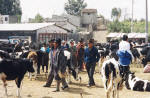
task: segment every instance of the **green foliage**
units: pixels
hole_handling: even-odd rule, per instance
[[[22,15],[22,10],[20,6],[20,0],[0,0],[0,14],[5,15]]]
[[[111,18],[114,20],[119,20],[119,19],[121,16],[121,9],[119,8],[113,8],[111,14]]]
[[[29,22],[32,23],[42,23],[44,20],[44,18],[38,13],[35,17],[34,19],[29,19]]]
[[[120,22],[116,20],[117,21],[110,22],[107,26],[109,32],[117,32],[130,33],[131,31],[131,21],[129,20],[127,20]],[[143,19],[139,21],[135,20],[133,23],[133,32],[137,32],[138,34],[138,32],[143,33],[145,32],[145,22]],[[150,21],[149,23],[149,33],[150,31]]]
[[[78,16],[82,15],[81,14],[81,10],[87,7],[87,4],[83,2],[85,1],[83,0],[69,0],[67,1],[69,2],[65,3],[65,8],[64,9],[66,10],[67,14]]]

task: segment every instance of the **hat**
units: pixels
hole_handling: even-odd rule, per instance
[[[74,42],[73,38],[72,40],[71,38],[70,43]]]
[[[62,39],[58,38],[54,40],[54,43],[58,43],[56,44],[61,45],[61,40]]]
[[[55,39],[51,39],[50,41],[49,39],[49,43],[53,43]]]
[[[94,45],[94,39],[91,39],[87,42],[89,43],[93,43]]]

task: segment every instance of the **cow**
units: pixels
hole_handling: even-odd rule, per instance
[[[120,64],[118,62],[115,58],[111,58],[111,59],[104,61],[101,69],[101,73],[102,79],[106,93],[107,98],[110,98],[110,94],[112,91],[113,98],[119,98],[119,90],[122,90],[123,86],[123,79],[120,72],[119,68]]]
[[[23,79],[25,74],[27,71],[30,72],[34,72],[33,66],[33,62],[31,60],[27,59],[2,59],[1,57],[0,64],[0,79],[2,80],[5,90],[5,95],[8,96],[7,93],[7,87],[6,89],[7,84],[6,81],[16,80],[15,81],[18,89],[17,90],[17,96],[20,97],[20,89],[21,83]]]
[[[0,50],[0,56],[2,59],[7,58],[12,58],[12,56],[10,55],[8,55],[10,54],[2,50]]]
[[[142,59],[142,63],[144,67],[146,66],[149,61],[150,63],[150,47],[144,47],[141,52],[142,55],[144,55],[144,58]]]
[[[134,91],[146,91],[150,92],[150,81],[141,79],[135,76],[134,73],[129,73],[126,77],[125,85],[127,89],[130,89]]]
[[[38,66],[37,65],[37,60],[38,56],[37,58],[37,53],[32,51],[31,52],[30,51],[27,57],[27,58],[32,60],[33,62],[33,67],[35,71],[34,75],[34,79],[36,79],[37,75],[37,70]],[[32,73],[29,72],[29,77],[31,81],[32,79]]]
[[[71,54],[68,50],[64,50],[64,54],[67,58],[67,75],[68,83],[71,83],[71,74],[75,80],[79,80],[80,79],[81,81],[81,77],[78,77],[79,70],[78,69],[75,65],[73,69],[73,66],[71,66]]]

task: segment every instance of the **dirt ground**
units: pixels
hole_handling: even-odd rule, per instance
[[[105,93],[101,79],[100,74],[97,72],[94,76],[96,84],[96,86],[94,87],[89,88],[87,87],[86,86],[88,82],[88,78],[86,72],[82,72],[84,73],[81,73],[82,81],[81,85],[79,82],[72,79],[72,83],[69,85],[69,89],[65,91],[55,92],[51,92],[55,90],[55,80],[53,83],[51,88],[44,88],[43,85],[45,84],[46,78],[44,77],[46,77],[44,73],[40,75],[39,75],[37,80],[33,80],[31,81],[26,77],[24,78],[22,87],[21,94],[22,98],[105,98]],[[150,92],[139,92],[127,90],[124,86],[124,89],[121,91],[119,93],[120,98],[150,98]],[[7,98],[17,98],[16,96],[16,92],[17,88],[15,82],[13,81],[9,81],[8,84],[8,93],[9,97]],[[150,73],[144,74],[146,73],[142,73],[142,69],[140,68],[135,69],[135,67],[132,71],[136,72],[136,76],[141,77],[139,78],[150,80]],[[2,85],[2,83],[0,80],[0,98],[5,98],[4,91],[4,89]],[[81,96],[82,94],[82,97]]]

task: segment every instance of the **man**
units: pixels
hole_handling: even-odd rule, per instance
[[[100,56],[97,49],[94,45],[94,39],[90,39],[88,42],[88,46],[85,50],[84,55],[84,60],[86,65],[86,69],[88,74],[89,80],[88,87],[93,86],[95,85],[94,78],[93,77],[95,69],[96,63],[99,61],[100,57]]]
[[[82,39],[81,39],[77,46],[77,59],[79,70],[82,71],[83,70],[83,66],[84,56],[84,43]]]
[[[118,49],[117,54],[119,58],[120,68],[122,77],[125,78],[125,76],[129,71],[130,67],[129,66],[130,62],[131,64],[132,58],[133,57],[131,52],[130,49],[130,43],[128,41],[128,36],[127,35],[123,35],[123,39],[119,44],[119,51]]]
[[[70,42],[70,46],[69,50],[71,54],[71,67],[73,68],[77,67],[77,50],[75,44],[74,46],[74,41],[72,39]]]
[[[66,43],[68,42],[63,40],[62,43],[62,47],[61,45],[62,49],[67,50],[69,49],[69,45]]]
[[[51,59],[50,63],[51,61],[50,65],[51,69],[48,80],[45,86],[44,84],[44,87],[50,87],[52,82],[52,78],[54,77],[57,83],[56,86],[56,90],[53,92],[56,92],[61,91],[59,90],[61,81],[63,86],[62,88],[63,90],[67,88],[68,88],[68,86],[65,79],[66,65],[66,60],[67,62],[65,55],[64,57],[64,52],[62,48],[61,47],[61,39],[55,39],[54,41],[54,45],[50,52],[50,59],[51,57],[50,61]]]

